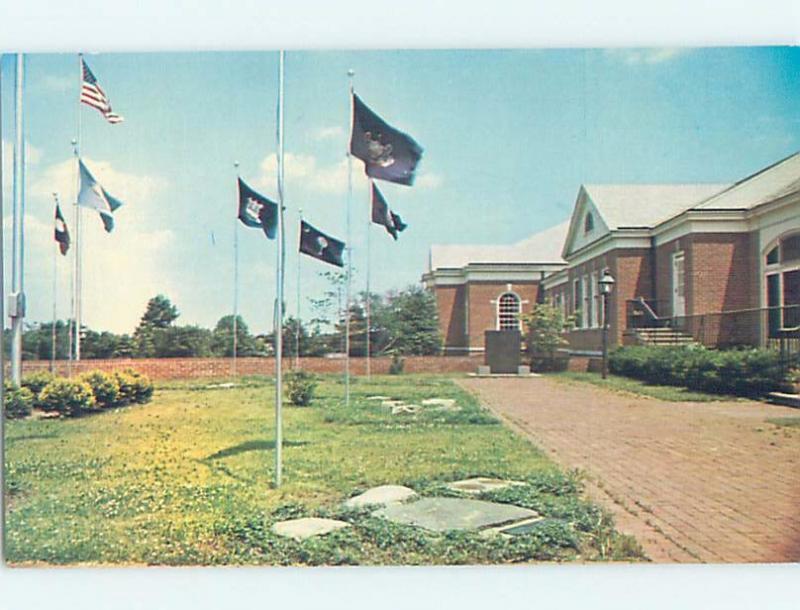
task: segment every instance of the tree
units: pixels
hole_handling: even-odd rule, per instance
[[[158,295],[148,301],[145,312],[140,320],[139,324],[135,330],[133,336],[136,355],[140,357],[157,357],[156,342],[157,331],[169,328],[179,316],[179,312],[166,296]]]
[[[525,336],[528,353],[535,358],[545,357],[553,361],[557,349],[569,343],[563,335],[574,323],[574,317],[565,317],[560,308],[547,304],[535,304],[531,312],[520,317],[525,327]]]
[[[439,353],[441,341],[438,326],[438,312],[434,295],[429,291],[417,286],[411,286],[402,291],[389,295],[387,299],[373,308],[372,336],[381,353],[394,353],[404,355],[430,355]]]
[[[212,351],[215,356],[226,357],[233,357],[233,328],[234,316],[229,314],[219,319],[213,332],[212,343]],[[241,316],[236,316],[236,335],[237,341],[236,352],[237,356],[256,356],[261,354],[254,338],[250,333],[248,326]]]
[[[211,357],[212,332],[207,329],[192,325],[187,326],[172,326],[156,330],[153,335],[154,343],[154,355],[159,358],[182,357]]]

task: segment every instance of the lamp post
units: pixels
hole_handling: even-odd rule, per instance
[[[602,294],[603,310],[602,356],[602,378],[606,380],[608,372],[608,331],[609,327],[608,316],[608,300],[609,296],[613,290],[615,280],[606,268],[603,273],[602,277],[599,281],[600,289]]]

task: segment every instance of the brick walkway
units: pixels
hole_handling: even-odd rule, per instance
[[[653,562],[775,562],[800,561],[800,428],[781,428],[763,421],[769,417],[800,417],[798,410],[755,402],[673,403],[612,392],[583,383],[567,383],[539,377],[531,379],[468,379],[461,382],[508,424],[523,433],[564,467],[584,469],[589,476],[588,493],[614,513],[620,530],[635,536]]]

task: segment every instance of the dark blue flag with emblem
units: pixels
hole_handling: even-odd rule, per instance
[[[239,193],[239,208],[238,217],[242,223],[251,228],[261,228],[268,238],[272,239],[276,238],[278,215],[278,205],[249,187],[240,177],[238,181]]]
[[[301,221],[300,242],[299,251],[325,262],[340,267],[344,266],[343,256],[345,245],[344,243],[323,233],[305,221]]]
[[[70,236],[63,216],[60,209],[60,206],[57,202],[55,209],[55,218],[54,239],[58,244],[61,255],[66,255],[70,246]]]
[[[353,125],[350,143],[350,153],[365,162],[365,173],[370,177],[411,186],[414,181],[416,167],[422,156],[423,150],[413,138],[389,125],[362,102],[357,95],[353,92]]]
[[[384,226],[388,233],[397,241],[398,234],[408,227],[402,220],[399,215],[393,212],[389,207],[382,194],[374,183],[372,183],[372,192],[371,199],[372,203],[371,218],[373,223]]]

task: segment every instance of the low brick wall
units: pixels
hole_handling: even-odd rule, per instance
[[[161,359],[128,359],[84,360],[72,363],[71,368],[73,374],[94,370],[111,371],[132,368],[145,374],[154,379],[170,379],[230,377],[232,373],[232,358],[165,358]],[[435,373],[474,372],[482,361],[482,356],[474,357],[428,356],[429,357],[405,357],[404,373]],[[274,375],[274,358],[248,358],[237,358],[237,375]],[[344,373],[345,360],[340,358],[300,358],[300,368],[316,373]],[[371,358],[371,372],[377,374],[388,374],[391,357]],[[51,361],[23,361],[23,374],[38,371],[50,371]],[[363,376],[366,372],[366,360],[362,358],[351,358],[351,374]],[[66,361],[56,361],[56,371],[62,375],[68,374],[69,366]],[[284,358],[283,363],[284,371],[295,367],[295,358]]]

